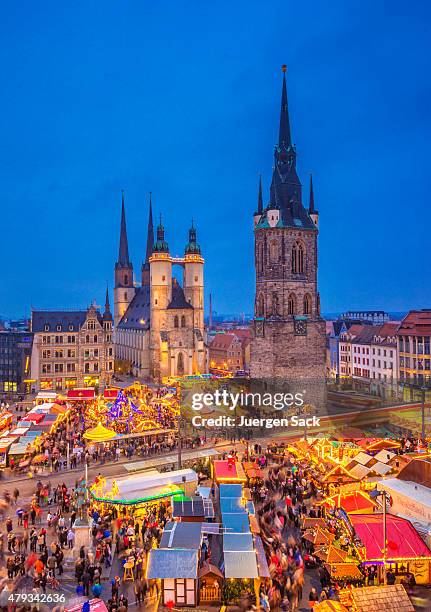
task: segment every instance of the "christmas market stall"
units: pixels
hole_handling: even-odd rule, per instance
[[[321,478],[321,483],[329,493],[339,491],[345,491],[354,490],[359,487],[360,479],[349,471],[344,466],[337,464]]]
[[[321,504],[328,508],[341,508],[349,514],[370,513],[374,511],[377,506],[376,501],[372,500],[366,492],[355,490],[355,491],[339,493],[325,499],[325,501]]]
[[[418,584],[431,584],[430,566],[431,556],[431,551],[408,520],[389,514],[381,514],[357,514],[349,515],[349,520],[354,532],[353,537],[360,561],[363,567],[374,565],[378,567],[378,582],[384,582],[384,568],[393,572],[399,582],[409,574],[413,574]],[[386,547],[385,540],[386,533]]]
[[[247,477],[241,463],[232,458],[228,458],[227,460],[217,460],[213,461],[213,475],[218,485],[222,484],[233,483],[243,484],[247,483]]]
[[[183,497],[180,499],[172,498],[172,517],[182,522],[189,522],[210,521],[214,520],[215,514],[213,502],[211,498],[204,498],[198,495],[199,496]]]
[[[173,548],[165,549],[159,548],[150,551],[147,572],[147,579],[159,581],[161,588],[161,600],[164,606],[196,606],[198,595],[198,571],[199,551],[191,549],[177,549]]]
[[[170,472],[160,473],[154,470],[149,473],[129,475],[115,479],[106,479],[102,477],[97,478],[90,488],[92,498],[97,502],[112,505],[134,507],[142,506],[144,504],[177,496],[192,496],[196,490],[198,479],[196,473],[190,469],[185,469]]]

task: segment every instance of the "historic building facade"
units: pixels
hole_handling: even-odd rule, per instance
[[[169,376],[189,375],[207,371],[207,351],[204,340],[204,282],[203,271],[204,261],[193,224],[189,231],[189,239],[182,258],[171,257],[161,219],[154,239],[151,199],[150,203],[145,261],[141,267],[141,286],[134,286],[133,267],[129,258],[123,195],[121,221],[119,255],[115,268],[114,308],[115,332],[115,352],[118,369],[122,372],[143,378],[162,379]],[[182,266],[182,285],[173,276],[174,266]]]
[[[86,310],[78,311],[44,311],[32,310],[31,329],[34,336],[31,359],[31,378],[36,381],[36,390],[61,390],[86,387],[104,388],[110,384],[114,369],[113,321],[107,292],[104,312],[102,313],[93,305]]]
[[[250,373],[253,378],[273,378],[289,380],[310,379],[321,381],[325,378],[325,323],[321,317],[317,279],[318,249],[317,245],[318,229],[318,213],[315,208],[312,180],[310,184],[310,197],[308,209],[303,205],[302,188],[296,169],[296,149],[292,142],[288,110],[285,71],[283,75],[281,108],[278,143],[275,148],[273,172],[268,205],[264,206],[261,181],[259,185],[258,205],[254,219],[256,289],[255,298],[254,337],[251,347],[251,360]]]

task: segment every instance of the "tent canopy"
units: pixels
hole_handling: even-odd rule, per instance
[[[393,559],[402,560],[424,558],[431,559],[431,552],[409,521],[394,515],[388,514],[386,516],[387,552],[386,556],[387,560]],[[357,536],[359,537],[364,547],[360,550],[360,554],[363,561],[376,561],[383,560],[383,514],[358,514],[350,516],[350,520]]]
[[[115,431],[111,429],[105,428],[100,422],[96,427],[87,430],[83,435],[85,439],[96,442],[104,442],[112,440],[117,435]]]

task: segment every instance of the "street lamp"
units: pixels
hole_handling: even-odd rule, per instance
[[[383,513],[383,572],[384,584],[387,584],[386,566],[387,548],[387,534],[386,511],[386,502],[389,496],[389,494],[384,490],[373,489],[369,494],[371,499],[375,500],[379,497],[382,497]]]

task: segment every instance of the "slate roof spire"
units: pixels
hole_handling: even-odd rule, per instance
[[[280,148],[288,148],[292,146],[290,124],[288,108],[288,104],[286,82],[286,73],[287,69],[286,65],[282,65],[283,79],[282,87],[281,108],[280,114],[279,135],[279,140],[278,144]]]
[[[157,239],[154,245],[153,250],[154,252],[165,253],[169,253],[169,247],[165,239],[164,231],[164,227],[162,223],[162,216],[160,213],[160,220],[159,224],[157,228]]]
[[[314,197],[313,180],[311,172],[310,174],[310,187],[309,206],[309,214],[317,213],[317,211],[315,208]]]
[[[196,228],[194,226],[194,222],[192,218],[191,225],[189,232],[189,241],[185,248],[185,254],[201,254],[200,246],[197,242]]]
[[[112,320],[112,315],[110,309],[109,293],[108,289],[108,285],[107,283],[106,290],[105,303],[105,307],[103,315],[103,319],[106,321]]]
[[[130,267],[131,265],[129,257],[128,244],[126,223],[125,210],[124,194],[124,190],[122,190],[122,205],[121,220],[120,233],[119,252],[117,264],[120,267]]]
[[[106,288],[105,305],[105,312],[110,312],[110,304],[109,297],[108,284]]]
[[[259,182],[258,199],[258,203],[257,212],[260,214],[262,214],[263,210],[263,205],[262,186],[262,178],[260,173],[259,178]]]
[[[153,250],[154,240],[154,228],[153,224],[152,201],[152,191],[149,194],[149,213],[147,231],[146,255],[145,261],[145,265],[149,265],[149,259],[151,256]]]

